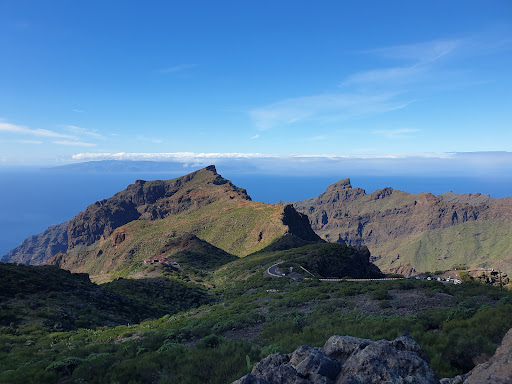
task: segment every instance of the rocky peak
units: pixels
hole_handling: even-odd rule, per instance
[[[327,193],[344,189],[352,189],[350,178],[345,178],[341,180],[332,184],[328,187],[327,188],[325,192]]]
[[[219,175],[214,164],[184,176],[169,180],[157,180],[151,181],[137,180],[122,191],[109,198],[95,202],[74,217],[68,222],[48,228],[45,232],[27,239],[18,247],[14,249],[1,259],[7,262],[12,261],[35,264],[43,263],[50,258],[60,252],[65,252],[78,246],[87,246],[110,235],[114,230],[134,220],[155,220],[164,218],[170,215],[198,208],[222,199],[250,201],[251,199],[245,190],[234,185],[228,180]]]
[[[289,204],[284,207],[284,211],[282,219],[284,225],[287,225],[289,228],[289,232],[307,241],[315,241],[313,242],[321,241],[320,237],[314,232],[310,225],[308,216],[304,214],[300,213],[296,211],[292,204]]]
[[[72,219],[68,228],[68,248],[71,249],[79,245],[89,245],[111,234],[113,230],[134,220],[154,220],[164,218],[168,216],[209,204],[223,198],[250,200],[245,190],[237,187],[217,173],[215,166],[212,165],[202,169],[172,180],[158,180],[150,181],[138,180],[122,191],[109,198],[93,204]]]

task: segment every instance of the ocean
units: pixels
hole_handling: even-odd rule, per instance
[[[94,202],[111,196],[136,180],[170,179],[181,176],[184,172],[152,173],[79,173],[51,172],[34,169],[13,169],[5,168],[0,170],[0,256],[17,246],[27,237],[44,231],[48,226],[66,221]],[[223,177],[229,179],[236,185],[246,189],[253,200],[269,203],[275,203],[280,200],[290,202],[312,198],[323,192],[330,184],[346,177],[350,177],[352,186],[362,188],[369,192],[386,187],[391,187],[411,193],[428,192],[439,194],[450,190],[456,193],[477,192],[488,194],[496,198],[512,195],[512,178],[480,178],[383,176],[338,175],[315,177],[283,176],[238,173],[228,174],[222,173]]]

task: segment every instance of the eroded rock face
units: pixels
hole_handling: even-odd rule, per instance
[[[512,329],[510,329],[504,337],[500,346],[496,351],[495,354],[488,362],[478,365],[466,375],[466,379],[462,382],[465,384],[499,384],[512,383]]]
[[[6,262],[28,264],[40,264],[47,260],[54,255],[67,251],[68,245],[67,229],[68,229],[69,222],[65,222],[60,224],[50,226],[43,232],[37,235],[31,236],[26,239],[16,248],[12,250],[1,258],[1,262]]]
[[[477,194],[457,195],[452,193],[436,196],[430,193],[412,194],[390,188],[386,188],[367,194],[362,188],[352,188],[349,179],[344,179],[326,188],[325,192],[314,198],[293,203],[296,210],[308,215],[313,229],[322,239],[331,242],[340,242],[350,246],[367,245],[374,257],[379,257],[378,267],[388,269],[398,269],[406,263],[412,264],[404,273],[411,273],[415,269],[426,267],[410,256],[411,250],[402,244],[417,244],[418,239],[428,241],[430,235],[436,236],[440,233],[458,226],[463,234],[465,228],[476,233],[473,239],[480,242],[478,235],[484,238],[495,229],[497,222],[503,223],[506,229],[512,220],[512,198],[496,199]],[[458,245],[452,241],[454,235],[447,235],[446,240],[442,240],[439,249],[443,258],[438,263],[446,263],[442,268],[451,267],[455,262],[449,261],[450,249]],[[482,243],[484,247],[475,249],[475,256],[467,261],[487,261],[489,250],[494,245]],[[427,251],[421,251],[421,257],[431,257]],[[512,274],[505,264],[500,268]],[[494,266],[496,262],[489,257],[489,261]]]
[[[233,384],[305,384],[309,383],[320,384],[357,384],[380,383],[405,383],[428,384],[440,383],[438,379],[426,360],[428,357],[421,347],[408,335],[404,335],[392,341],[380,340],[376,342],[349,336],[332,336],[325,344],[323,348],[315,348],[307,346],[302,346],[289,355],[277,354],[270,355],[255,365],[251,373],[234,382]]]
[[[58,225],[51,226],[42,233],[30,237],[23,241],[21,245],[2,257],[2,262],[14,262],[28,264],[40,264],[45,262],[55,255],[66,252],[78,246],[87,246],[112,234],[114,230],[134,220],[157,220],[165,217],[209,204],[217,200],[219,196],[226,195],[233,199],[248,201],[252,200],[245,190],[237,187],[216,172],[215,166],[210,166],[203,169],[172,180],[158,180],[150,181],[138,180],[122,191],[109,198],[93,203],[69,221]],[[125,240],[121,236],[115,240],[117,245]]]

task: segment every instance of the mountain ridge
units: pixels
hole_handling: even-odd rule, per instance
[[[36,264],[49,263],[77,272],[89,273],[103,281],[114,272],[131,268],[145,259],[164,254],[172,255],[182,251],[192,251],[169,246],[172,242],[192,236],[196,245],[192,254],[201,248],[203,252],[219,255],[220,260],[231,260],[234,256],[242,257],[270,246],[277,250],[322,241],[313,231],[306,216],[298,212],[291,206],[272,205],[253,201],[244,189],[238,187],[217,173],[216,168],[212,165],[184,176],[169,180],[137,181],[111,197],[91,204],[83,211],[74,216],[71,220],[24,241],[21,246],[8,253],[2,260]]]
[[[512,237],[512,206],[510,198],[495,199],[481,194],[464,194],[460,195],[449,193],[437,196],[430,193],[411,194],[388,187],[367,194],[362,188],[353,188],[349,179],[343,179],[325,188],[325,192],[314,198],[296,202],[294,206],[298,211],[308,215],[313,229],[324,239],[331,242],[340,242],[350,245],[368,245],[373,256],[373,260],[379,267],[387,269],[396,268],[409,263],[418,271],[448,268],[456,264],[470,263],[484,266],[492,265],[492,260],[512,256],[512,247],[501,245],[492,249],[501,240],[497,237]],[[470,243],[471,249],[461,250],[461,243]],[[493,252],[490,257],[485,257],[488,252]],[[436,239],[428,238],[436,235]]]

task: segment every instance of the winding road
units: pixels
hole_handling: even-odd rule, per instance
[[[350,281],[354,282],[373,281],[384,281],[401,280],[405,278],[386,278],[374,279],[376,278],[370,279],[372,278],[364,279],[356,279],[336,278],[328,279],[330,278],[327,278],[323,279],[318,279],[319,281],[326,282],[331,282]],[[281,261],[274,264],[267,269],[267,274],[273,277],[283,277],[283,274],[277,272],[278,265],[283,262]],[[312,279],[310,278],[304,278],[307,279]]]
[[[267,269],[267,273],[271,276],[276,277],[282,277],[282,274],[277,273],[277,268],[280,263],[281,262],[278,262]]]

